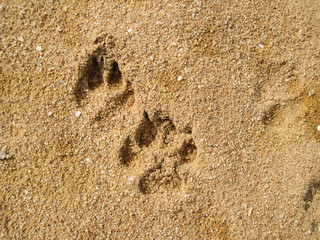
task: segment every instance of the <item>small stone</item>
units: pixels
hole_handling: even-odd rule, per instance
[[[49,117],[53,115],[53,112],[50,111],[48,114]]]
[[[76,111],[75,114],[75,115],[78,119],[81,115],[81,112],[80,111]]]
[[[178,76],[177,80],[180,82],[181,80],[182,82],[183,77],[182,76]]]
[[[18,41],[22,43],[23,41],[24,43],[24,39],[21,35],[18,39]]]
[[[43,50],[44,49],[40,46],[37,46],[36,49],[38,52],[42,52]]]
[[[248,213],[249,218],[252,214],[253,210],[252,206],[250,209],[249,207]]]
[[[289,79],[287,78],[283,81],[288,82],[289,82]]]
[[[127,30],[129,32],[127,33],[132,33],[133,29],[131,27]]]
[[[318,131],[320,131],[320,124],[317,128]]]
[[[62,31],[62,29],[59,25],[56,29],[57,32],[61,33]]]
[[[3,160],[6,158],[7,152],[8,151],[7,146],[6,146],[2,147],[2,148],[0,152],[0,159]]]
[[[259,43],[260,48],[264,48],[264,45],[260,43],[260,45]]]
[[[85,161],[88,163],[92,163],[91,159],[89,158],[85,158]]]

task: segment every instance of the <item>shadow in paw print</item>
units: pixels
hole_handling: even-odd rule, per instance
[[[112,86],[115,85],[120,84],[121,78],[122,78],[122,74],[119,69],[118,63],[117,62],[113,62],[111,68],[108,78],[108,85]]]
[[[197,153],[197,147],[196,147],[194,142],[193,139],[191,139],[188,141],[183,143],[183,144],[180,150],[179,151],[180,158],[181,160],[181,164],[185,163],[189,163],[193,161],[196,157]]]
[[[130,136],[127,137],[123,143],[120,149],[119,156],[121,165],[129,166],[130,164],[138,153],[137,152],[133,150],[135,145],[139,146],[140,150],[143,147],[147,147],[154,141],[157,134],[157,128],[155,124],[150,120],[148,115],[147,112],[144,112],[144,117],[137,129],[133,140]]]
[[[303,201],[305,202],[304,206],[304,210],[308,213],[306,215],[307,221],[305,222],[309,225],[306,226],[309,227],[311,232],[309,233],[319,235],[320,224],[320,220],[319,215],[320,217],[319,210],[320,197],[319,195],[320,185],[320,181],[318,180],[313,180],[309,185],[307,190],[304,196]]]
[[[312,181],[309,185],[308,189],[303,199],[305,203],[304,208],[307,212],[308,211],[313,201],[313,199],[315,195],[318,191],[320,188],[320,181]]]
[[[130,138],[126,138],[123,144],[123,145],[120,149],[120,162],[122,165],[129,166],[131,162],[136,154],[136,153],[133,152],[132,142]]]
[[[269,105],[268,109],[267,109],[263,112],[262,119],[261,119],[263,124],[268,125],[277,115],[279,109],[280,111],[280,104],[274,104],[270,106]]]
[[[80,103],[82,99],[86,97],[86,90],[93,90],[98,87],[103,83],[103,71],[104,61],[105,61],[104,57],[106,53],[106,49],[102,47],[97,48],[92,54],[88,56],[86,61],[85,64],[80,66],[79,69],[79,78],[74,91],[75,96],[78,103]]]
[[[147,112],[144,112],[144,118],[142,122],[138,127],[135,135],[135,139],[139,147],[147,147],[155,140],[157,133],[157,128],[155,124],[150,119]]]

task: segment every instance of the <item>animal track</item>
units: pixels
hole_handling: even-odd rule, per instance
[[[147,170],[144,170],[138,182],[138,187],[141,192],[145,194],[160,193],[171,190],[180,188],[187,180],[188,176],[187,165],[194,161],[197,155],[197,148],[191,135],[192,131],[188,128],[186,132],[178,132],[172,121],[166,116],[159,112],[155,112],[151,120],[147,112],[144,112],[142,120],[133,134],[126,137],[119,151],[119,160],[121,165],[128,167],[132,167],[139,163],[148,165]]]
[[[120,69],[120,64],[116,59],[121,57],[116,55],[115,52],[116,44],[111,36],[105,34],[96,38],[93,47],[87,50],[88,53],[85,56],[79,67],[78,79],[74,91],[75,99],[79,106],[84,106],[88,104],[88,97],[94,98],[95,95],[104,97],[104,105],[97,113],[94,120],[98,121],[104,118],[117,108],[126,105],[132,105],[134,101],[132,83],[126,79]],[[92,104],[96,104],[96,100],[92,100]],[[101,98],[97,101],[101,102]]]
[[[311,220],[311,232],[320,234],[319,233],[318,229],[320,228],[320,214],[319,210],[320,196],[319,192],[320,188],[320,181],[316,181],[314,180],[309,184],[308,189],[303,199],[305,203],[304,206],[304,210],[308,212],[308,216]]]

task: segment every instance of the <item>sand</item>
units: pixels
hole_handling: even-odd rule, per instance
[[[188,0],[142,1],[15,1],[3,0],[0,5],[1,55],[0,76],[0,239],[320,239],[320,132],[316,129],[320,124],[320,37],[320,1],[221,1]]]

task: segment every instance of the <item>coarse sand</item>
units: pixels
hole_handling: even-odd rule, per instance
[[[320,0],[266,0],[183,0],[125,1],[2,0],[0,6],[0,239],[320,239],[320,58]]]

